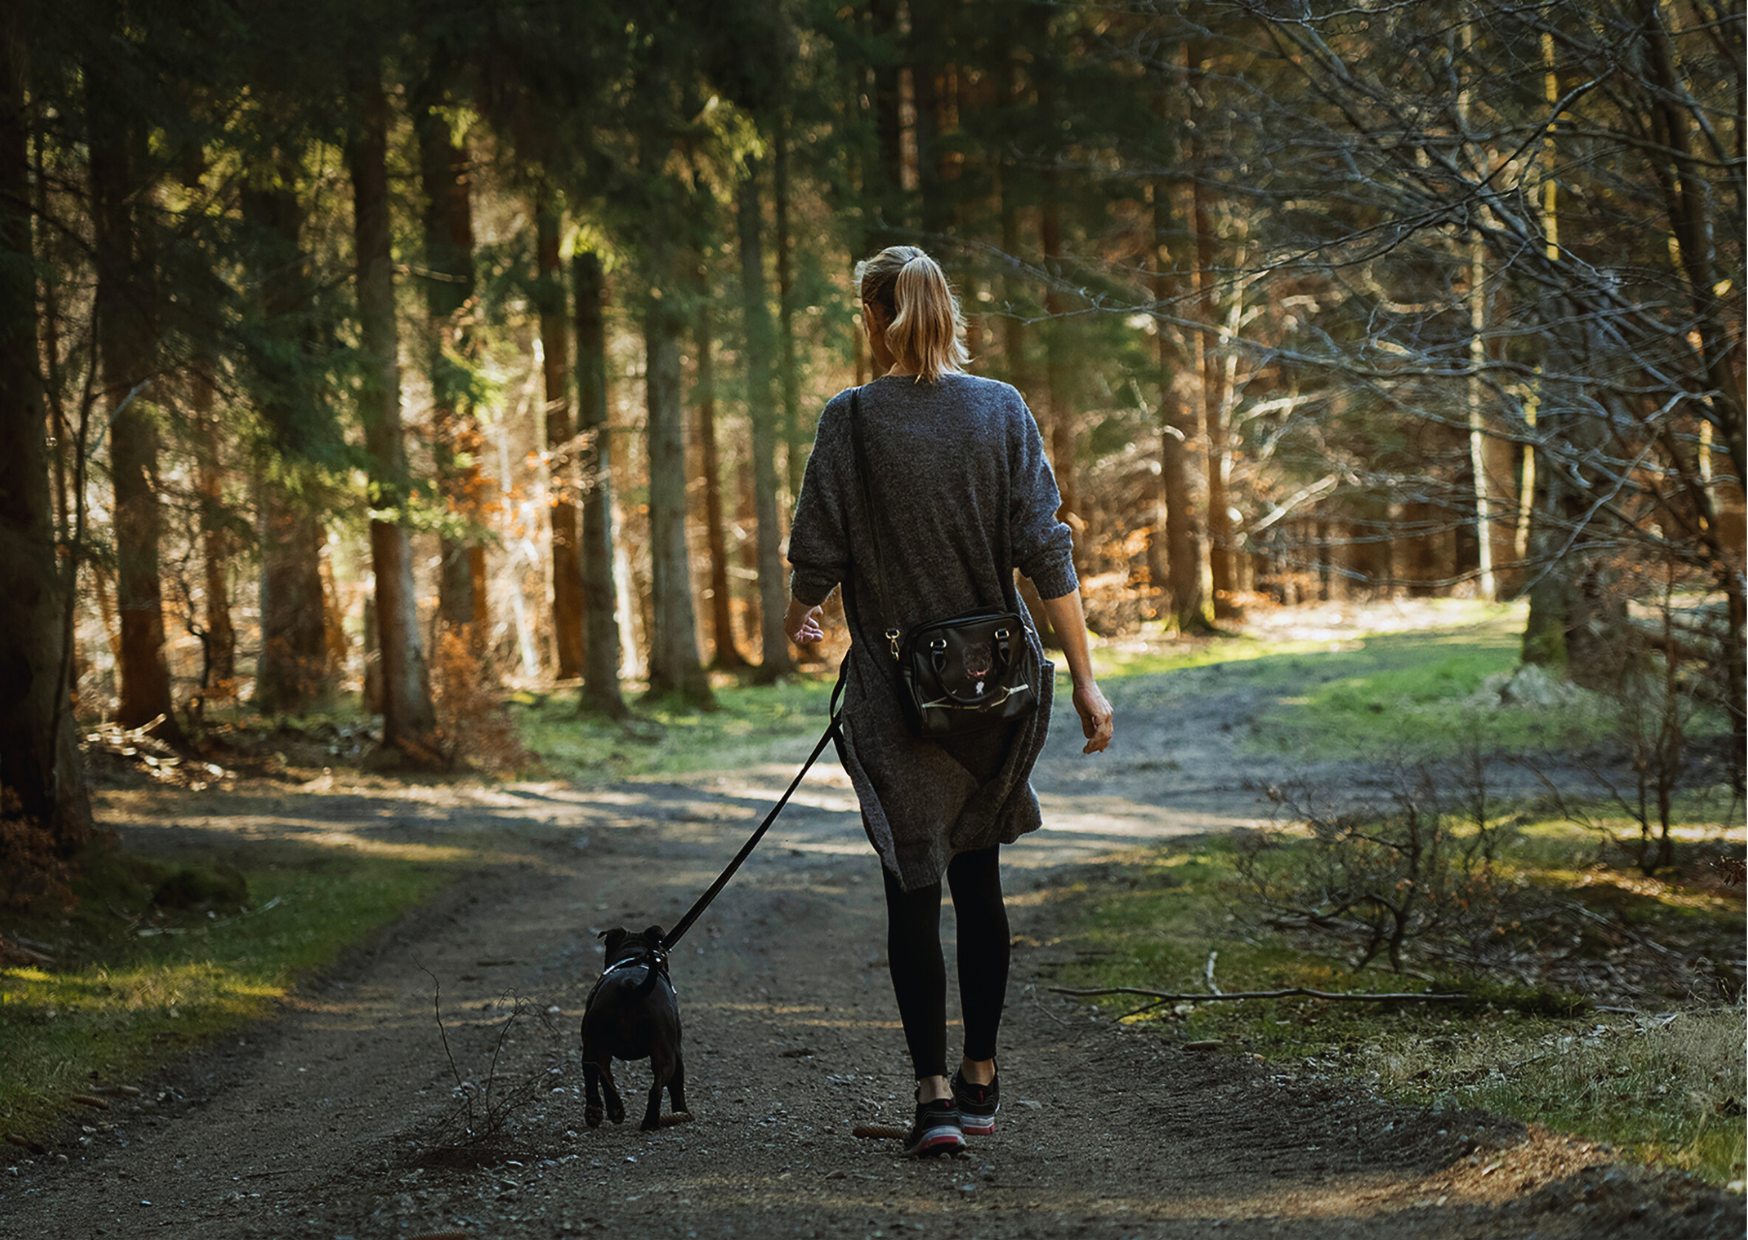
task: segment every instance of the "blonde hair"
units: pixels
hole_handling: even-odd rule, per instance
[[[890,246],[858,264],[854,271],[862,302],[883,312],[886,319],[885,340],[902,368],[915,372],[918,378],[933,383],[944,373],[961,373],[970,358],[964,344],[965,327],[958,300],[939,265],[925,251],[913,246]]]

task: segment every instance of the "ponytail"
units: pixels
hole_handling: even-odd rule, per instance
[[[958,301],[938,263],[919,248],[894,245],[858,265],[855,272],[863,302],[883,310],[887,318],[886,341],[901,366],[932,384],[943,373],[960,373],[970,359],[963,342],[965,328]]]

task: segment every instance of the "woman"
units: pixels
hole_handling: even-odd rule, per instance
[[[791,598],[784,629],[800,645],[821,640],[821,604],[841,584],[851,635],[839,752],[862,806],[864,827],[884,866],[890,971],[918,1084],[916,1119],[905,1140],[906,1155],[933,1155],[963,1147],[963,1133],[993,1133],[999,1098],[995,1056],[1008,969],[1009,933],[998,873],[998,847],[1042,825],[1029,775],[1046,736],[1054,673],[1029,625],[1025,637],[1043,666],[1036,713],[997,730],[937,742],[913,737],[904,722],[886,630],[996,605],[1023,615],[1012,572],[1017,568],[1037,585],[1071,671],[1088,754],[1103,751],[1112,737],[1112,711],[1092,674],[1068,527],[1056,519],[1060,497],[1034,420],[1015,388],[966,374],[959,307],[939,266],[919,248],[895,245],[857,266],[862,314],[878,377],[861,389],[859,404],[873,512],[867,511],[850,436],[850,393],[834,397],[822,414],[790,533]],[[965,1036],[961,1062],[950,1081],[946,1074],[945,975],[939,932],[942,872],[952,892],[957,922],[957,959]],[[887,604],[899,614],[883,617],[872,580],[876,526],[884,550]]]

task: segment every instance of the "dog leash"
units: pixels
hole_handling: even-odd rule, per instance
[[[665,952],[673,947],[732,878],[738,869],[756,847],[828,743],[841,734],[841,701],[849,659],[846,654],[829,702],[830,721],[813,750],[789,786],[727,867],[691,907],[670,932],[663,936],[662,945]]]

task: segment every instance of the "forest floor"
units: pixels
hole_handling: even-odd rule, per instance
[[[855,1125],[905,1125],[911,1085],[885,967],[879,872],[860,832],[853,796],[835,762],[815,770],[751,861],[684,941],[671,963],[685,1024],[691,1121],[646,1134],[634,1127],[648,1079],[643,1063],[616,1070],[633,1119],[590,1131],[583,1122],[576,1026],[600,962],[599,929],[672,922],[729,858],[793,772],[786,761],[585,789],[565,783],[416,782],[319,767],[208,791],[115,787],[100,794],[100,815],[131,849],[236,839],[371,846],[487,840],[494,859],[288,998],[275,1017],[208,1045],[59,1137],[47,1154],[0,1160],[0,1237],[459,1237],[980,1236],[1577,1237],[1741,1237],[1742,1196],[1620,1161],[1604,1148],[1503,1118],[1403,1108],[1342,1084],[1303,1081],[1251,1055],[1202,1051],[1103,1018],[1046,990],[1055,906],[1044,896],[1086,864],[1150,841],[1258,825],[1268,814],[1254,789],[1271,771],[1236,742],[1258,710],[1255,686],[1223,686],[1211,670],[1170,700],[1113,683],[1119,730],[1111,753],[1087,758],[1062,702],[1036,779],[1049,827],[1003,851],[1016,946],[1001,1062],[1004,1105],[994,1137],[972,1138],[966,1156],[906,1163],[891,1140],[853,1136]],[[469,1143],[455,1123],[457,1077],[473,1085],[476,1118],[502,1119],[492,1144]]]

